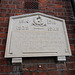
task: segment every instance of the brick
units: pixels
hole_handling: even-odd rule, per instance
[[[55,11],[54,14],[54,15],[58,15]]]
[[[8,13],[12,13],[11,10],[13,9],[7,9],[6,12]]]
[[[22,4],[21,3],[20,1],[13,1],[13,4],[18,5]]]
[[[65,19],[65,21],[68,21],[70,19],[68,17],[64,16],[59,18]]]
[[[51,75],[61,75],[60,71],[51,71]]]
[[[2,45],[6,45],[6,39],[2,39]]]
[[[15,8],[15,5],[9,5],[6,7],[11,8]]]
[[[5,45],[0,45],[0,50],[5,50]]]
[[[56,64],[57,71],[58,70],[60,70],[58,69],[62,70],[62,64]]]
[[[70,25],[70,29],[74,29],[75,27],[74,25]]]
[[[46,7],[46,9],[49,5],[48,6],[45,2],[45,4],[41,3],[43,5],[40,7]]]
[[[8,4],[8,1],[5,0],[1,0],[1,3],[4,4]]]
[[[6,38],[7,36],[7,34],[5,33],[0,33],[0,38]]]
[[[8,1],[8,4],[13,4],[13,1],[11,0],[12,1]]]
[[[39,3],[44,3],[46,1],[44,0],[38,0],[41,2]]]
[[[40,5],[39,10],[35,10],[35,9],[32,10],[24,9],[25,1],[26,1],[28,0],[1,0],[0,9],[0,33],[1,31],[0,36],[0,55],[1,53],[0,57],[1,55],[0,60],[0,75],[21,75],[19,74],[24,75],[75,75],[75,50],[74,52],[75,48],[75,40],[74,42],[75,36],[75,23],[73,17],[70,16],[73,15],[73,12],[70,0],[39,0],[39,7]],[[55,57],[51,58],[49,57],[43,58],[39,57],[41,58],[23,58],[23,64],[18,66],[17,64],[11,64],[11,59],[4,59],[4,53],[2,53],[5,49],[6,37],[8,30],[9,17],[15,15],[21,15],[27,13],[38,12],[36,11],[41,12],[51,15],[56,16],[58,17],[66,20],[67,27],[68,31],[68,35],[70,40],[71,45],[72,55],[71,57],[67,57],[67,62],[63,63],[64,64],[58,63],[56,63],[56,59]],[[38,0],[34,0],[35,1],[38,2]],[[22,71],[19,69],[22,68]],[[28,1],[34,1],[32,0],[30,0]],[[12,65],[11,69],[10,67]],[[38,66],[41,65],[41,67]]]
[[[69,24],[75,25],[75,21],[71,20],[70,19]]]
[[[56,5],[57,8],[62,8],[62,5]]]
[[[8,32],[8,28],[4,28],[4,32]]]
[[[45,10],[45,8],[43,7],[39,8],[42,10]]]
[[[62,67],[62,69],[66,70],[67,68],[66,63],[65,63],[61,65]]]
[[[13,65],[11,66],[12,72],[16,72],[17,70],[17,69],[16,65]]]
[[[15,16],[20,15],[24,15],[20,13],[16,13],[18,14],[15,14]]]
[[[67,57],[67,61],[74,62],[75,62],[75,57],[73,56],[69,56],[71,57]]]
[[[0,8],[0,12],[4,12],[8,11],[6,10],[8,9]],[[0,13],[0,14],[1,14],[2,13]]]
[[[8,75],[8,72],[7,74],[5,73],[1,73],[0,75]]]
[[[8,75],[21,75],[21,73],[19,72],[9,72]]]
[[[0,17],[0,21],[4,21],[4,18],[2,17]]]
[[[71,37],[74,38],[75,38],[75,34],[71,34]]]
[[[5,52],[1,52],[0,57],[4,57]]]
[[[32,72],[31,75],[39,75],[39,72]]]
[[[6,17],[5,20],[5,22],[9,22],[9,17]]]
[[[3,32],[3,28],[0,28],[0,32]]]
[[[69,30],[67,31],[69,34],[73,33],[73,30]]]
[[[14,14],[7,14],[7,17],[14,16]]]
[[[31,75],[30,72],[23,72],[25,73],[21,73],[21,75]]]
[[[74,50],[74,45],[70,45],[71,50]]]
[[[34,59],[35,60],[36,59],[30,58],[23,58],[23,63],[32,63]]]
[[[11,66],[5,66],[5,72],[11,72]]]
[[[1,38],[0,40],[0,45],[1,43]]]
[[[66,28],[69,29],[70,29],[70,26],[66,24]]]
[[[7,13],[0,13],[0,16],[4,17],[7,16]]]
[[[45,64],[38,64],[38,70],[47,70],[47,65]]]
[[[46,11],[53,11],[53,9],[48,7],[47,6]]]
[[[47,71],[48,72],[39,72],[39,75],[51,75],[51,72]]]
[[[72,51],[72,55],[74,55],[75,57],[75,51]]]
[[[52,9],[56,7],[55,5],[51,4],[46,7],[51,7]]]
[[[70,75],[75,75],[75,70],[68,70],[70,71]]]
[[[44,5],[41,3],[38,5],[41,7]]]
[[[68,12],[70,13],[65,13],[66,16],[69,16],[73,14],[74,13]]]
[[[19,11],[25,14],[25,10],[21,10]]]
[[[65,5],[71,5],[71,3],[69,2],[65,2]]]
[[[45,1],[46,5],[48,3],[52,4],[52,1]]]
[[[74,40],[72,39],[70,43],[71,44],[75,44],[75,38]]]
[[[65,15],[61,12],[56,13],[59,15],[57,16],[61,16]]]
[[[56,65],[54,64],[48,64],[48,70],[56,70]]]
[[[19,65],[16,66],[16,71],[19,71],[17,72],[22,71],[22,67]]]
[[[74,48],[75,50],[75,46],[74,44]]]
[[[46,71],[42,72],[32,72],[31,75],[51,75],[51,72],[49,71]]]
[[[3,8],[7,8],[7,5],[6,4],[2,4],[1,7]]]
[[[46,57],[42,58],[41,57],[39,58],[33,58],[33,61],[31,62],[36,63],[49,63],[49,58],[44,58]]]
[[[8,23],[0,23],[0,27],[7,27],[8,25]]]
[[[18,9],[12,9],[12,12],[15,13],[19,13],[21,11]]]
[[[6,65],[7,64],[7,60],[3,58],[1,58],[0,61],[0,65]]]
[[[74,69],[75,67],[75,63],[73,63],[69,62],[68,64],[67,62],[67,68],[70,69]]]
[[[3,17],[9,17],[15,15],[12,13],[0,13],[0,16]]]
[[[22,67],[23,71],[36,71],[37,69],[35,64],[27,64],[23,65],[23,69]]]
[[[24,7],[21,5],[17,5],[16,8],[21,9]]]
[[[71,38],[71,36],[72,35],[68,34],[68,38]]]
[[[4,66],[0,66],[0,72],[4,72]]]
[[[54,1],[51,3],[55,4],[58,4],[59,1]]]
[[[63,73],[63,75],[71,75],[69,70],[64,70]]]

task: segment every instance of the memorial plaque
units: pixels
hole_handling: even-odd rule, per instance
[[[15,57],[13,58],[18,57],[16,58],[21,57],[33,57],[48,56],[70,56],[71,54],[71,52],[68,38],[65,22],[65,20],[55,17],[41,13],[33,13],[31,14],[27,14],[18,16],[14,16],[10,17],[9,27],[7,40],[6,49],[5,56],[6,58]]]

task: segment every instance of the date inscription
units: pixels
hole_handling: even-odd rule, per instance
[[[28,30],[28,27],[24,26],[16,26],[16,30]]]

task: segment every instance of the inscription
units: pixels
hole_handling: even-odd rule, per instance
[[[49,26],[48,31],[59,31],[59,28],[57,27],[50,27]]]
[[[47,20],[47,24],[56,25],[56,22],[51,20]]]
[[[19,23],[29,23],[29,20],[27,19],[25,20],[19,20]]]
[[[18,31],[19,32],[14,32],[12,33],[13,37],[12,35],[12,39],[11,43],[12,41],[11,46],[12,52],[14,48],[16,52],[16,49],[18,52],[18,49],[22,50],[23,52],[54,52],[60,49],[60,51],[62,47],[65,47],[63,45],[64,43],[65,42],[58,38],[61,36],[57,35],[59,36],[55,36],[56,33],[55,32],[51,33],[47,31],[22,31],[24,32]],[[20,41],[17,40],[20,39]],[[13,44],[16,43],[15,45]],[[16,48],[17,46],[17,50]],[[55,40],[52,40],[53,39]],[[26,48],[26,51],[25,50]]]
[[[24,26],[16,26],[16,30],[28,30],[28,27]]]

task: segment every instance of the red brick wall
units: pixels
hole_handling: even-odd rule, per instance
[[[37,10],[33,9],[25,9],[25,1],[27,0],[0,0],[0,75],[75,75],[75,17],[73,16],[73,12],[70,0],[38,0],[40,1],[36,0],[29,0],[32,1],[38,1],[39,3],[39,8]],[[46,14],[55,16],[66,20],[66,25],[68,33],[70,44],[71,50],[73,55],[71,57],[67,57],[67,61],[65,62],[57,62],[57,58],[55,57],[45,57],[37,58],[39,57],[33,58],[23,58],[23,63],[21,64],[13,64],[11,63],[11,59],[5,59],[4,57],[6,42],[8,30],[9,17],[12,16],[23,14],[29,13],[33,13],[34,12],[41,12]]]

